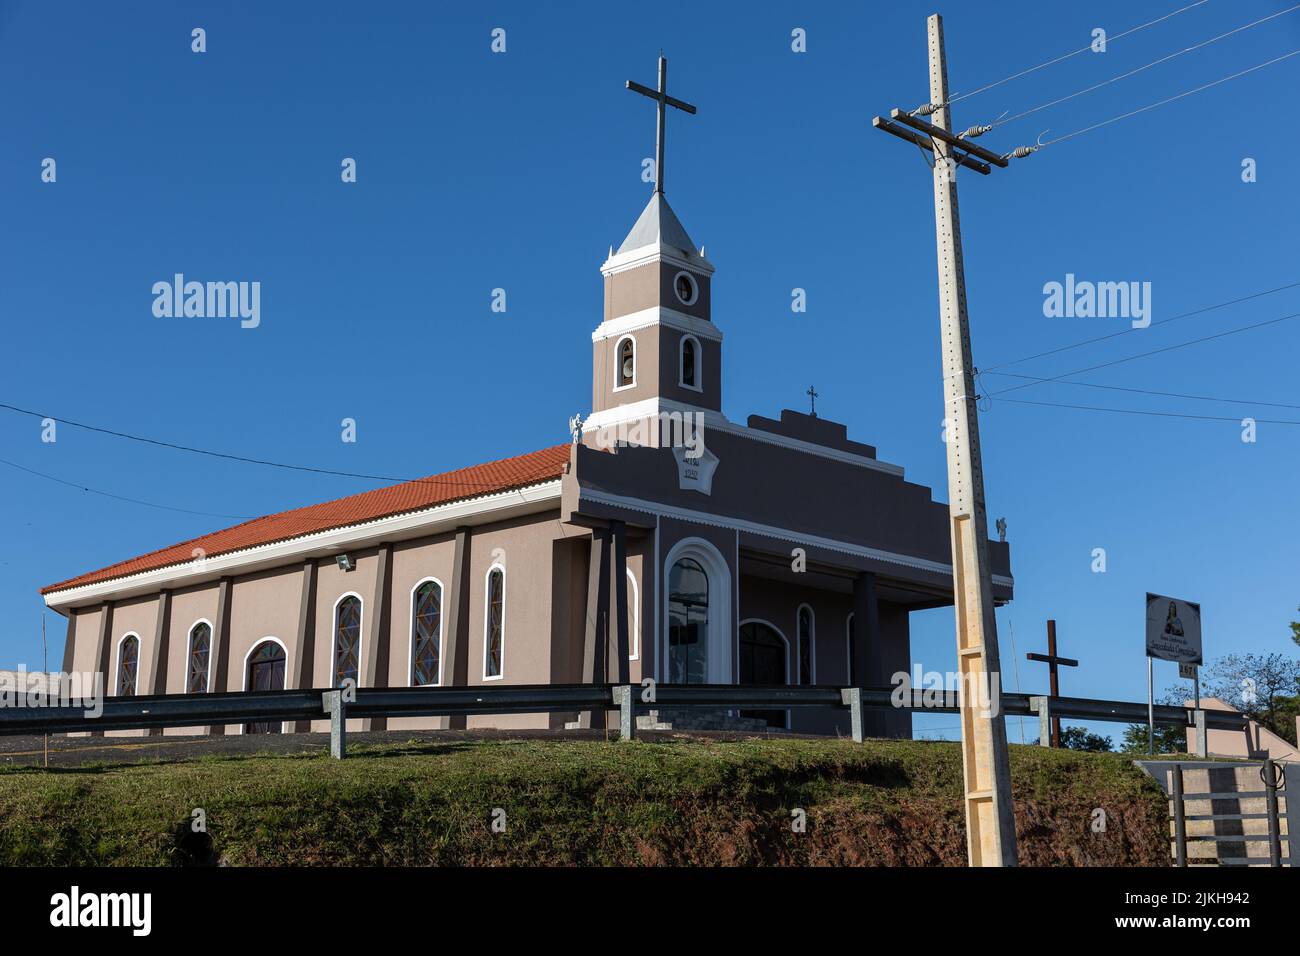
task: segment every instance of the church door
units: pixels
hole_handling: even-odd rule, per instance
[[[247,689],[254,691],[272,691],[284,689],[286,660],[284,650],[275,641],[263,641],[249,656],[247,680]],[[250,723],[244,728],[246,734],[265,733],[279,733],[281,725],[279,721]]]
[[[784,638],[773,628],[761,622],[751,621],[741,625],[739,633],[740,667],[740,683],[758,685],[784,685],[788,683],[787,661],[788,649]],[[785,710],[742,710],[742,716],[766,720],[769,726],[782,728],[786,726],[787,715]]]

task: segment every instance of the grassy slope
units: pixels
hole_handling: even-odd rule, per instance
[[[321,755],[208,758],[193,761],[54,770],[16,769],[0,771],[0,864],[169,865],[179,861],[177,842],[194,807],[203,807],[215,852],[232,865],[469,864],[961,864],[965,858],[958,746],[934,741],[767,740],[733,742],[599,743],[580,741],[479,741],[362,748],[341,763]],[[1167,817],[1161,790],[1123,757],[1012,747],[1012,768],[1022,863],[1029,865],[1168,865]],[[789,824],[795,806],[807,810],[807,832],[796,835]],[[489,823],[494,807],[506,810],[507,833],[494,835]],[[1106,809],[1107,829],[1098,835],[1090,827],[1094,807]]]

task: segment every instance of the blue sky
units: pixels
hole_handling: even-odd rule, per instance
[[[651,85],[660,48],[670,59],[670,90],[700,108],[669,118],[668,199],[715,265],[714,320],[726,333],[724,410],[733,420],[807,406],[803,390],[816,383],[820,410],[946,500],[931,180],[919,152],[870,128],[871,116],[926,100],[925,19],[933,4],[356,4],[6,3],[0,6],[0,248],[4,362],[0,402],[183,444],[332,469],[411,478],[566,440],[566,417],[590,406],[590,332],[601,316],[600,264],[646,202],[640,160],[653,153],[654,108],[622,88],[628,77]],[[1065,693],[1133,699],[1145,696],[1141,598],[1148,589],[1202,602],[1208,657],[1235,650],[1294,651],[1286,626],[1299,602],[1295,484],[1300,426],[1260,424],[1256,443],[1242,443],[1239,424],[1020,405],[994,399],[982,419],[989,516],[1007,516],[1018,597],[998,614],[1005,662],[1017,656],[1022,687],[1045,687],[1044,666],[1025,663],[1055,616],[1063,651],[1084,664],[1064,677]],[[1151,282],[1154,320],[1300,280],[1295,246],[1297,129],[1286,95],[1300,83],[1300,57],[1049,148],[988,177],[961,173],[961,207],[976,365],[989,366],[1127,327],[1127,319],[1043,317],[1043,283],[1080,279]],[[232,522],[107,499],[0,465],[0,666],[40,663],[38,587]],[[223,462],[61,427],[55,444],[42,443],[37,420],[0,410],[0,458],[78,485],[192,511],[248,517],[374,487],[373,483]],[[966,91],[1087,44],[1095,26],[1114,34],[1183,6],[1180,2],[1013,3],[945,5],[951,87]],[[1085,374],[1101,384],[1294,405],[1299,319]],[[1299,11],[1009,125],[981,141],[999,150],[1069,132],[1300,48]],[[1213,0],[1168,21],[958,103],[954,121],[963,128],[1061,96],[1291,5]],[[1043,377],[1300,311],[1300,288],[1007,369]],[[178,272],[200,279],[261,281],[261,326],[242,330],[235,320],[154,318],[150,287]],[[1171,412],[1300,420],[1300,411],[1042,384],[1007,397]],[[954,665],[951,611],[914,615],[914,656],[929,669]],[[342,158],[357,159],[358,183],[340,183]],[[807,313],[790,312],[792,288],[807,289]],[[193,27],[206,28],[208,52],[190,52]],[[56,158],[57,183],[39,181],[43,158]],[[358,442],[340,441],[342,418],[357,420]],[[495,287],[507,289],[507,314],[489,310]],[[51,614],[53,662],[59,660],[61,618]],[[791,52],[792,29],[807,30],[807,53]],[[506,29],[507,52],[489,51],[494,27]],[[1089,570],[1096,547],[1107,549],[1107,573]],[[1242,183],[1241,162],[1256,159],[1258,182]],[[1019,382],[985,375],[986,391]]]

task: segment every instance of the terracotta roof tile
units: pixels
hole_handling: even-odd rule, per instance
[[[469,467],[263,517],[140,556],[42,588],[41,595],[191,561],[197,548],[209,557],[420,510],[439,505],[526,487],[559,478],[570,455],[570,445],[562,444],[520,456]]]

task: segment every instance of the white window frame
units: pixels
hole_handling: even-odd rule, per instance
[[[724,556],[713,543],[698,537],[686,537],[675,543],[660,565],[661,582],[660,618],[661,674],[670,674],[668,630],[670,626],[671,570],[681,558],[693,558],[704,568],[709,584],[708,676],[709,683],[732,684],[738,680],[736,643],[738,631],[734,626],[734,597],[732,572]]]
[[[640,659],[640,593],[636,578],[631,569],[627,567],[626,571],[629,587],[628,599],[629,637],[629,661],[636,661]]]
[[[361,595],[353,591],[349,591],[340,595],[333,604],[332,613],[332,631],[331,654],[329,661],[330,688],[335,689],[333,682],[336,668],[339,634],[338,609],[342,601],[349,597],[356,597],[360,603],[358,646],[357,687],[361,688],[365,672],[364,667],[365,639],[365,601]]]
[[[201,624],[206,624],[209,629],[209,657],[204,692],[211,692],[212,687],[213,669],[211,655],[215,637],[215,627],[208,618],[199,618],[194,621],[187,632],[187,639],[185,665],[185,685],[184,693],[188,693],[189,663],[192,656],[194,630]]]
[[[613,354],[615,368],[613,379],[615,383],[612,391],[616,392],[636,388],[638,375],[638,344],[635,336],[629,333],[622,336],[617,340]],[[618,385],[621,377],[621,357],[622,343],[629,340],[632,345],[633,374],[630,383]]]
[[[488,569],[484,576],[484,616],[483,639],[483,682],[503,680],[505,672],[506,630],[506,614],[507,576],[504,564],[495,561]],[[501,636],[500,673],[490,677],[487,672],[491,601],[490,596],[490,576],[495,571],[501,571]]]
[[[679,341],[678,372],[678,383],[679,387],[698,392],[703,392],[703,364],[702,349],[700,341],[695,335],[687,333],[682,335]],[[695,385],[685,384],[684,375],[684,357],[685,347],[688,340],[694,345],[695,365]]]
[[[413,585],[409,593],[409,611],[408,615],[409,627],[408,654],[408,686],[415,687],[443,686],[443,681],[445,658],[444,650],[446,646],[443,608],[446,590],[441,580],[434,576],[427,576],[422,578]],[[440,593],[440,606],[438,626],[438,641],[439,653],[437,682],[433,684],[415,684],[414,679],[414,643],[416,638],[415,625],[415,616],[416,610],[415,599],[417,591],[426,583],[433,583],[438,586]]]
[[[249,670],[249,660],[253,652],[264,643],[269,641],[279,645],[284,652],[285,658],[285,690],[289,689],[292,671],[290,670],[291,660],[289,649],[284,641],[272,635],[266,635],[252,643],[244,655],[242,667],[243,674],[241,687],[243,691],[248,692]],[[247,734],[247,724],[261,722],[254,720],[238,723],[239,734]],[[289,721],[281,721],[280,733],[286,733],[285,728]],[[336,610],[338,602],[334,602]]]
[[[132,696],[140,696],[139,688],[141,675],[141,665],[143,657],[143,642],[141,637],[137,632],[127,631],[118,639],[114,660],[113,679],[111,685],[113,691],[112,696],[122,696],[117,692],[120,684],[121,655],[123,645],[128,638],[133,637],[137,640],[136,685]]]
[[[688,271],[684,270],[679,270],[674,276],[672,286],[674,294],[678,301],[685,305],[689,306],[693,305],[698,301],[700,293],[700,286],[698,278]],[[677,293],[677,281],[681,276],[686,276],[692,288],[692,294],[689,300],[684,300]]]

